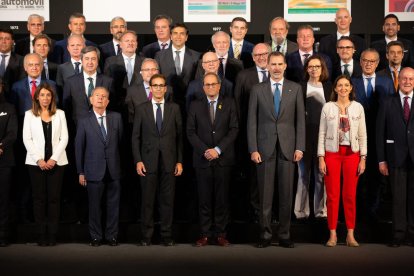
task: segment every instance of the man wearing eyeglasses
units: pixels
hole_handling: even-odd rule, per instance
[[[187,136],[193,148],[193,165],[196,171],[197,185],[199,205],[199,215],[201,235],[200,239],[196,241],[196,246],[201,247],[211,243],[215,243],[221,246],[229,246],[230,244],[226,236],[228,220],[229,220],[229,191],[232,167],[235,163],[235,152],[234,145],[238,132],[238,123],[236,110],[233,98],[224,97],[219,93],[221,84],[221,80],[216,73],[210,72],[204,75],[203,82],[203,90],[205,95],[202,99],[192,102],[189,109],[187,120]]]
[[[112,35],[112,40],[103,44],[99,45],[99,47],[101,51],[101,64],[104,65],[106,59],[112,56],[120,55],[122,51],[121,48],[120,43],[120,39],[122,35],[127,29],[127,23],[123,17],[117,16],[111,20],[110,25],[110,32]]]
[[[132,149],[136,171],[140,177],[142,201],[141,208],[141,240],[140,245],[145,246],[151,245],[151,239],[153,235],[154,227],[153,211],[155,199],[157,194],[159,195],[158,200],[159,204],[161,233],[162,244],[166,246],[174,246],[175,244],[172,235],[172,226],[174,205],[175,185],[176,177],[181,175],[183,171],[183,145],[182,122],[180,108],[176,103],[165,101],[165,95],[167,91],[166,78],[160,74],[154,74],[149,81],[152,99],[142,104],[136,111],[134,121],[132,137]]]
[[[337,41],[336,46],[336,50],[339,57],[336,64],[333,65],[332,75],[331,77],[332,83],[340,75],[344,74],[354,78],[361,77],[362,71],[359,60],[355,59],[354,55],[355,51],[354,41],[349,37],[343,36]]]
[[[379,219],[377,212],[379,207],[381,187],[385,185],[385,179],[380,174],[378,167],[375,138],[376,136],[376,121],[378,109],[380,102],[388,100],[390,96],[394,94],[394,89],[393,82],[388,78],[375,73],[377,67],[379,63],[379,54],[375,49],[369,48],[362,52],[360,62],[362,69],[362,76],[358,78],[352,78],[352,82],[355,90],[356,100],[363,105],[366,120],[368,143],[368,154],[366,162],[366,168],[365,172],[359,179],[358,189],[366,190],[366,194],[361,196],[364,198],[366,217],[374,222]]]

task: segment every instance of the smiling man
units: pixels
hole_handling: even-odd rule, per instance
[[[169,49],[171,45],[170,28],[172,25],[172,18],[167,15],[160,14],[156,16],[153,21],[154,27],[154,31],[156,35],[157,41],[144,46],[142,52],[146,58],[154,58],[156,53],[161,50]]]
[[[229,51],[229,57],[238,59],[242,61],[244,68],[248,68],[254,65],[251,54],[254,46],[255,45],[245,39],[248,29],[248,24],[246,19],[242,17],[235,17],[232,21],[230,27],[231,39]]]

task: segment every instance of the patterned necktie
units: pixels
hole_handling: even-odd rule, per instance
[[[180,51],[175,51],[176,55],[174,60],[176,72],[177,75],[181,75],[181,66],[180,55]]]
[[[219,63],[218,75],[220,78],[221,79],[225,78],[224,77],[224,67],[223,62],[224,58],[219,58],[220,64]]]
[[[275,113],[278,118],[280,107],[280,99],[281,95],[279,87],[280,85],[280,83],[275,83],[274,99],[274,103]]]
[[[6,70],[6,57],[9,55],[1,54],[2,59],[0,65],[0,77],[3,77]]]
[[[156,114],[156,125],[159,133],[161,132],[162,124],[162,116],[161,103],[156,103],[157,107]]]
[[[73,63],[75,64],[75,73],[76,75],[80,73],[80,64],[82,63],[78,62]]]
[[[161,46],[161,50],[165,50],[167,45],[169,44],[166,43],[162,43]]]
[[[121,55],[122,51],[121,47],[120,49],[120,44],[115,45],[117,46],[117,55]]]
[[[404,98],[404,119],[407,124],[409,119],[410,114],[410,110],[409,101],[408,103],[409,98],[410,97],[406,96]]]
[[[373,87],[371,82],[372,78],[366,78],[368,83],[367,84],[367,97],[369,100],[373,92]]]
[[[262,82],[264,82],[268,80],[267,71],[263,70],[261,71],[259,72],[261,72],[263,76],[262,77]]]
[[[350,74],[348,70],[349,64],[345,64],[343,65],[344,67],[343,74],[349,77],[350,77]]]
[[[238,43],[236,43],[234,49],[234,58],[239,59],[240,59],[240,46],[242,46]]]
[[[209,112],[210,118],[212,123],[214,123],[215,118],[214,105],[216,101],[210,101]]]
[[[89,77],[90,78],[86,78],[89,80],[88,91],[88,98],[90,98],[92,94],[93,88],[94,90],[93,78]]]
[[[128,84],[130,84],[132,79],[133,72],[132,65],[131,60],[132,62],[132,58],[127,58],[127,74]]]
[[[305,64],[306,60],[309,58],[310,54],[306,53],[308,54],[303,54],[304,60],[303,59],[303,64]]]
[[[105,116],[101,116],[100,118],[99,116],[100,122],[100,128],[104,141],[106,142],[107,137],[107,133],[105,128],[104,123],[103,121]]]
[[[31,87],[31,96],[33,100],[34,96],[34,95],[37,88],[36,81],[37,80],[32,80],[31,83],[32,84]]]
[[[398,78],[398,69],[396,68],[394,68],[392,74],[393,72],[393,80],[395,91],[398,92],[398,85],[399,87]]]

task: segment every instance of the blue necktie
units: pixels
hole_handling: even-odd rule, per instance
[[[373,92],[373,87],[371,81],[372,78],[366,78],[368,82],[367,85],[367,98],[370,99]]]
[[[274,101],[275,113],[277,117],[279,115],[280,103],[280,99],[281,95],[279,87],[280,83],[277,83],[273,84],[277,87],[275,87],[274,96]]]
[[[156,114],[156,125],[159,133],[161,132],[162,124],[162,116],[161,103],[156,103],[157,107]]]
[[[103,121],[103,120],[105,116],[101,116],[100,118],[99,116],[100,122],[100,128],[104,141],[106,142],[107,135]]]

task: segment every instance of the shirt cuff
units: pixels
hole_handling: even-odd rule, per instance
[[[217,145],[214,149],[218,152],[218,155],[221,155],[221,150]]]

